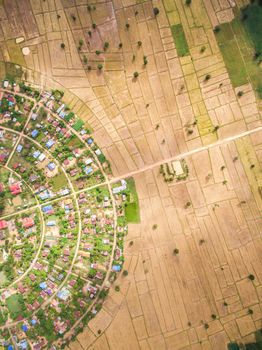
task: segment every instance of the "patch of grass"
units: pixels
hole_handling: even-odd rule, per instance
[[[232,24],[226,23],[221,25],[221,29],[216,35],[217,40],[222,54],[225,62],[226,67],[230,77],[232,83],[234,87],[240,86],[247,83],[247,73],[245,68],[245,64],[242,58],[241,53],[236,40],[234,36],[234,31],[233,33]]]
[[[22,296],[17,294],[14,294],[12,295],[6,299],[6,301],[7,307],[12,318],[13,319],[15,320],[18,316],[22,315],[22,316],[24,315],[25,307],[24,301]]]
[[[254,53],[256,52],[262,54],[262,7],[255,4],[248,6],[242,13],[235,11],[235,17],[232,22],[223,24],[220,25],[220,30],[216,35],[217,40],[220,48],[232,83],[234,87],[240,86],[246,83],[249,79],[254,88],[257,92],[259,98],[262,98],[262,70],[258,63],[258,60],[254,59]],[[245,20],[241,20],[245,14]]]
[[[66,176],[65,177],[64,173],[60,173],[53,177],[51,181],[53,186],[53,190],[56,191],[57,191],[63,188],[68,186],[68,184]]]
[[[13,82],[21,79],[23,72],[21,67],[13,63],[7,62],[5,65],[5,70],[6,78],[11,81],[13,81]]]
[[[245,21],[243,21],[244,25],[248,32],[253,42],[256,51],[262,53],[262,6],[257,5],[259,4],[254,3],[253,5],[250,5],[246,7],[243,11],[243,15],[247,16],[246,17]]]
[[[138,223],[140,222],[140,218],[139,203],[134,180],[135,179],[131,178],[127,180],[127,187],[129,191],[128,195],[127,193],[127,198],[128,200],[125,207],[125,213],[126,219],[128,223]]]
[[[10,57],[10,61],[14,63],[18,64],[22,66],[26,66],[25,62],[24,57],[20,48],[15,42],[15,40],[7,40],[6,42]]]
[[[177,50],[178,56],[182,57],[188,55],[189,53],[189,49],[188,45],[183,28],[181,24],[176,24],[178,25],[172,25],[171,28],[172,35],[175,42],[175,45]]]
[[[84,125],[84,122],[80,119],[78,119],[76,123],[73,125],[73,129],[77,130],[75,131],[80,131]]]

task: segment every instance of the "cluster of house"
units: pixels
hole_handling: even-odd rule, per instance
[[[26,308],[29,315],[36,312],[41,306],[44,301],[51,300],[44,312],[51,317],[54,331],[57,336],[62,335],[72,326],[72,320],[62,317],[62,311],[64,307],[71,312],[75,321],[80,318],[83,313],[98,294],[110,263],[114,238],[114,213],[108,190],[81,192],[77,199],[80,209],[82,229],[79,249],[73,272],[63,286],[59,287],[63,280],[74,253],[74,248],[79,228],[73,198],[64,198],[58,203],[44,204],[40,207],[44,215],[45,235],[44,244],[39,257],[29,274],[27,279],[23,279],[17,284],[16,291],[24,297]],[[32,113],[32,122],[27,130],[30,136],[34,139],[43,134],[39,142],[51,152],[72,136],[72,132],[48,113],[45,120],[38,121],[38,113]],[[72,155],[65,158],[62,165],[72,178],[84,175],[88,177],[99,169],[95,159],[87,149],[72,147],[71,151]],[[37,316],[29,316],[19,329],[15,326],[16,343],[18,348],[26,349],[30,346],[36,350],[41,349],[47,345],[46,336],[38,337],[37,341],[31,342],[27,340],[26,336],[30,329],[41,323]],[[69,124],[74,127],[78,119],[64,104],[56,99],[52,93],[43,91],[40,98],[47,108]],[[40,182],[40,174],[33,172],[28,176],[32,186],[36,191],[37,196],[43,201],[53,198],[56,194],[48,184]],[[34,149],[30,155],[34,160],[34,165],[41,163],[41,169],[46,168],[51,173],[57,170],[56,162],[49,161],[44,153]],[[97,147],[85,128],[81,127],[78,131],[83,141],[94,150],[97,157],[103,156],[101,150]],[[120,271],[122,267],[122,248],[118,245],[114,253],[114,261],[111,271]],[[31,216],[22,218],[20,222],[24,232],[30,232],[35,226],[35,219]],[[15,182],[8,187],[13,195],[17,195],[22,188],[21,183]],[[48,260],[54,248],[59,254],[50,272]],[[123,179],[120,186],[114,188],[112,192],[116,195],[126,189],[126,183]],[[16,153],[22,157],[24,145],[19,143],[16,148]],[[71,193],[67,187],[59,191],[59,196],[65,196]],[[81,271],[82,283],[80,288],[76,288],[78,284],[77,274]],[[5,229],[6,223],[3,219],[0,223],[0,231]],[[16,163],[16,170],[22,171],[23,167],[20,163]],[[34,297],[33,302],[27,302],[27,296]],[[3,300],[9,295],[4,292],[1,299]],[[55,132],[50,133],[50,125]],[[125,228],[117,227],[119,232]],[[92,313],[98,312],[93,308]]]
[[[26,114],[30,111],[32,106],[30,102],[31,101],[26,100],[23,98],[21,98],[21,103],[17,103],[16,95],[11,94],[13,93],[5,92],[0,92],[0,124],[11,127],[15,129],[21,129],[26,120]]]

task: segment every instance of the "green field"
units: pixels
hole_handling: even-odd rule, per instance
[[[125,213],[126,219],[128,223],[139,223],[140,221],[140,217],[139,204],[138,197],[136,191],[135,183],[133,179],[134,178],[131,178],[127,180],[127,187],[129,191],[128,190],[127,197],[127,202],[125,206]]]
[[[262,7],[255,5],[247,7],[242,13],[238,12],[235,18],[231,23],[227,23],[220,25],[220,29],[216,34],[216,38],[222,54],[232,83],[234,87],[240,86],[250,81],[256,91],[262,91],[262,70],[258,64],[258,61],[254,57],[254,53],[262,48]]]
[[[178,25],[172,25],[171,28],[172,35],[174,40],[178,56],[182,57],[188,55],[189,53],[189,48],[186,39],[185,34],[183,28],[181,24],[176,24]]]
[[[11,318],[15,320],[18,316],[22,315],[23,316],[24,314],[25,306],[22,295],[14,294],[12,295],[6,299],[6,301],[7,307],[11,316]]]
[[[53,177],[50,182],[51,182],[53,186],[53,190],[55,191],[59,191],[61,189],[65,187],[68,187],[68,182],[66,176],[65,177],[64,173],[60,172],[60,173]]]
[[[8,62],[5,65],[5,70],[6,78],[11,81],[19,81],[21,79],[23,72],[21,67],[15,64]]]
[[[245,20],[243,21],[244,25],[252,40],[254,44],[255,50],[260,53],[261,56],[262,52],[262,5],[254,4],[249,6],[248,6],[243,10],[242,15],[245,16]]]

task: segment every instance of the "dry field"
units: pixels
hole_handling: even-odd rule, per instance
[[[110,161],[114,177],[136,172],[135,179],[140,203],[141,223],[130,225],[125,248],[127,277],[120,276],[115,284],[120,286],[120,292],[111,290],[102,310],[70,346],[71,350],[171,349],[204,350],[226,350],[228,341],[253,341],[255,330],[262,328],[262,270],[261,266],[262,200],[257,188],[262,185],[262,130],[241,138],[241,133],[261,127],[261,107],[256,99],[250,83],[235,89],[231,83],[213,31],[214,26],[232,20],[235,0],[192,0],[192,5],[187,7],[182,0],[145,1],[123,0],[88,2],[97,9],[88,12],[86,0],[0,0],[0,61],[12,61],[25,67],[25,79],[43,87],[64,89],[66,103],[94,129],[94,137]],[[199,152],[184,157],[190,170],[187,181],[166,184],[159,172],[159,167],[154,164],[199,148]],[[182,23],[191,54],[179,58],[170,27]],[[237,139],[212,147],[208,146],[232,136]],[[95,50],[102,50],[105,42],[110,43],[106,52],[96,55]],[[161,10],[156,19],[153,13],[155,5]],[[23,48],[29,48],[29,55],[21,55]],[[237,7],[243,5],[246,0],[236,0]],[[96,68],[98,63],[104,64],[101,73]],[[148,64],[143,66],[143,56],[147,56]],[[255,276],[254,282],[248,279],[249,273]],[[240,98],[236,95],[240,90],[245,94]],[[139,73],[137,80],[132,77],[135,71]],[[83,61],[85,55],[89,61],[86,65]],[[84,43],[78,51],[79,40]],[[175,248],[179,249],[177,256],[173,252]],[[5,74],[1,64],[0,73]],[[92,23],[98,26],[92,30]],[[205,81],[207,74],[212,77]],[[136,45],[140,39],[142,46]],[[65,48],[59,47],[63,41]]]

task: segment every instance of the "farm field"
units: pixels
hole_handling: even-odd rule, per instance
[[[91,1],[83,0],[1,0],[0,5],[0,297],[0,346],[9,349],[123,350],[231,350],[252,349],[261,346],[262,316],[262,270],[261,245],[262,223],[262,1],[223,0]]]

